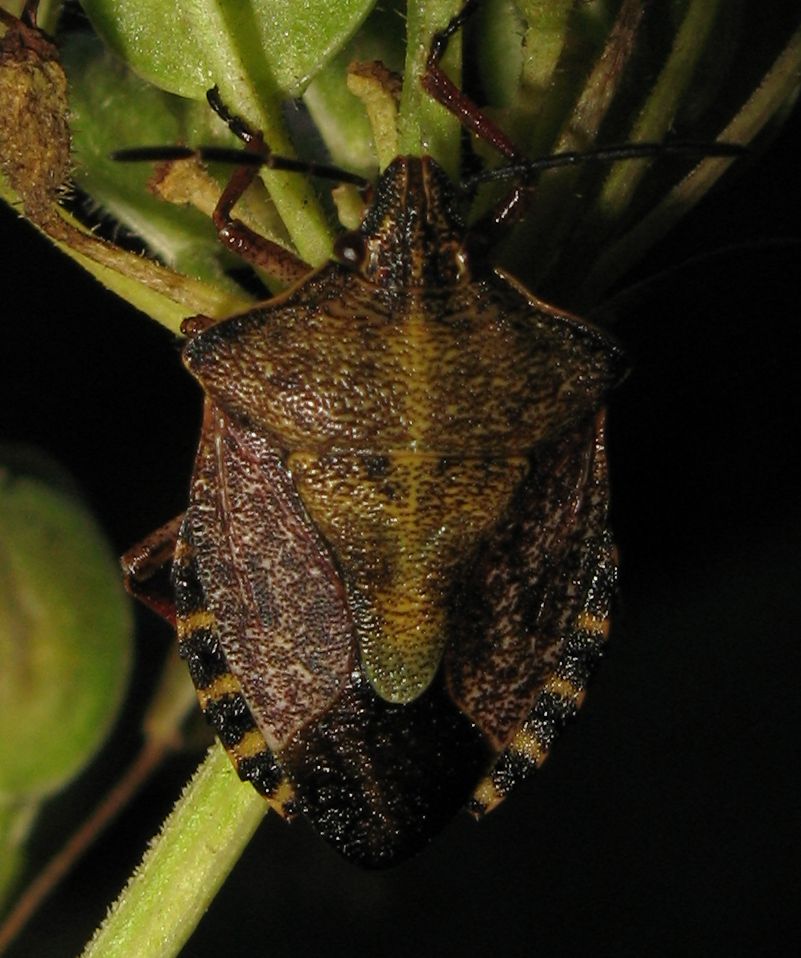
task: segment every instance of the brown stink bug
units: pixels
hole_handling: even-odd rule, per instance
[[[314,271],[230,216],[259,164],[284,165],[266,151],[261,138],[211,96],[212,104],[247,145],[245,154],[205,150],[210,158],[234,158],[239,164],[213,215],[222,240],[252,262],[275,265],[294,285],[256,308],[216,323],[199,316],[187,322],[184,362],[205,393],[205,413],[187,511],[182,520],[127,557],[130,584],[169,616],[174,609],[145,582],[153,567],[171,558],[178,637],[204,712],[238,769],[283,815],[303,811],[324,838],[351,860],[373,866],[389,865],[418,850],[463,805],[480,814],[494,808],[518,781],[542,763],[557,732],[581,702],[587,677],[606,640],[615,574],[614,548],[607,523],[608,495],[604,435],[604,397],[622,374],[620,351],[600,329],[542,302],[481,255],[481,242],[517,214],[525,198],[525,179],[536,169],[466,98],[452,89],[438,65],[445,45],[473,3],[434,41],[425,88],[506,157],[522,182],[484,222],[468,231],[459,216],[455,188],[431,157],[398,156],[383,172],[360,228],[339,238],[335,260]],[[644,145],[606,150],[604,157],[653,155],[664,148]],[[182,150],[128,151],[128,160],[182,155]],[[330,168],[314,167],[316,174],[362,182]]]

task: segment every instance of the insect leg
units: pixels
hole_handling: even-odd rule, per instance
[[[365,178],[333,166],[273,154],[265,143],[262,133],[249,126],[244,119],[231,113],[214,87],[206,93],[209,105],[245,145],[243,150],[214,146],[187,147],[183,146],[143,146],[114,151],[112,158],[121,162],[172,161],[195,157],[205,161],[234,164],[236,168],[224,189],[212,214],[219,239],[233,252],[254,266],[261,268],[286,286],[305,277],[313,269],[308,263],[276,242],[258,234],[232,215],[233,208],[253,182],[260,168],[301,173],[356,186],[367,203],[371,200],[372,186]]]
[[[259,131],[254,130],[241,118],[231,113],[221,99],[216,87],[208,91],[207,98],[211,107],[245,145],[245,160],[250,160],[248,154],[260,158],[257,163],[245,162],[234,171],[213,213],[213,219],[220,239],[230,249],[253,265],[263,268],[282,282],[289,284],[302,278],[312,269],[308,264],[278,244],[257,234],[240,221],[231,217],[232,208],[251,184],[260,167],[304,173],[344,182],[351,182],[364,190],[369,187],[364,179],[334,167],[277,156],[271,153]]]
[[[262,152],[267,152],[260,134],[255,134],[245,150],[209,146],[194,148],[182,146],[145,146],[115,151],[111,157],[117,162],[164,162],[196,158],[210,162],[236,164],[236,168],[224,189],[211,215],[220,240],[233,252],[252,265],[263,269],[284,285],[290,285],[308,274],[313,267],[279,244],[257,233],[232,216],[232,209],[252,183],[261,166],[276,166],[264,162]]]
[[[175,625],[175,606],[172,589],[169,580],[169,567],[175,552],[178,534],[184,515],[179,515],[156,530],[125,553],[120,559],[123,570],[125,586],[129,593],[142,602],[171,624]]]
[[[246,146],[246,151],[252,153],[251,157],[244,157],[247,165],[263,166],[271,169],[297,172],[326,179],[353,184],[363,191],[370,191],[373,185],[363,177],[336,166],[274,154],[266,145],[260,132],[256,131],[242,118],[231,113],[221,98],[218,90],[215,86],[207,92],[207,100],[212,109],[229,128]],[[211,148],[201,148],[201,153],[211,154],[216,153],[227,162],[236,162],[235,151]]]
[[[37,17],[39,4],[39,0],[27,0],[18,17],[14,17],[12,13],[0,8],[0,21],[10,26],[19,22],[33,29],[37,29]]]
[[[463,92],[447,77],[440,65],[451,37],[460,30],[478,7],[480,0],[466,0],[464,6],[451,20],[445,28],[434,35],[427,60],[426,69],[421,78],[422,87],[439,103],[456,117],[464,128],[492,146],[514,164],[524,165],[526,158],[503,131]],[[526,176],[522,176],[520,183],[514,186],[510,193],[471,230],[471,238],[477,238],[482,246],[490,245],[498,233],[519,219],[523,212],[527,190]]]
[[[733,143],[679,141],[663,143],[626,143],[577,152],[569,152],[531,159],[526,157],[507,136],[476,104],[447,77],[440,65],[451,37],[462,28],[479,6],[480,0],[466,0],[464,5],[445,27],[434,35],[421,82],[424,89],[439,103],[456,117],[464,128],[492,146],[512,162],[496,170],[488,170],[471,177],[461,185],[463,189],[473,189],[480,182],[516,176],[520,181],[501,202],[472,226],[469,238],[482,247],[490,245],[505,228],[519,220],[525,209],[531,179],[540,171],[586,161],[606,162],[676,155],[693,157],[718,156],[736,157],[748,152],[742,145]]]
[[[256,233],[240,220],[232,217],[231,213],[234,206],[252,183],[260,167],[253,165],[242,165],[235,169],[214,210],[212,216],[220,240],[233,252],[254,266],[262,268],[281,282],[290,284],[302,278],[310,272],[311,266],[294,254],[277,243]],[[267,151],[261,133],[251,132],[240,119],[231,116],[228,126],[245,141],[247,152],[263,155]],[[210,90],[209,101],[214,108],[217,101],[212,99]]]
[[[494,147],[506,157],[514,162],[523,162],[525,158],[503,131],[494,124],[469,97],[456,87],[441,68],[440,64],[452,36],[461,29],[478,7],[480,0],[467,0],[461,10],[451,20],[445,28],[434,35],[427,60],[426,70],[421,78],[422,86],[432,97],[456,117],[465,128]]]

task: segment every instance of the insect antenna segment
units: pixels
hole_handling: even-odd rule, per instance
[[[739,157],[749,153],[748,148],[737,143],[678,141],[636,142],[597,147],[579,151],[568,151],[537,158],[527,159],[477,173],[465,178],[460,185],[462,191],[467,191],[482,183],[529,176],[533,173],[588,162],[609,162],[677,156],[698,157]]]

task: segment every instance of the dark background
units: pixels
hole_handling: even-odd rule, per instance
[[[798,112],[770,150],[707,200],[637,271],[640,279],[702,252],[722,251],[655,284],[616,328],[631,357],[633,373],[612,399],[611,452],[615,527],[623,559],[614,638],[578,721],[565,732],[544,769],[479,826],[462,816],[421,856],[387,873],[364,873],[342,861],[299,822],[289,827],[269,816],[185,951],[186,955],[530,955],[768,955],[799,952],[799,794],[797,788],[801,614],[801,514],[797,457],[799,413],[799,310],[801,245],[773,241],[799,235]],[[181,369],[175,341],[151,321],[129,310],[2,209],[3,340],[0,349],[0,438],[35,443],[71,469],[119,552],[183,508],[199,418],[199,395]],[[68,955],[78,951],[127,877],[198,759],[195,753],[175,759],[159,774],[47,905],[11,955]],[[138,660],[124,726],[91,770],[48,813],[33,855],[46,855],[128,761],[137,744],[136,721],[169,642],[169,631],[140,611]]]

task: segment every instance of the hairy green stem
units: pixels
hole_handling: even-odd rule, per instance
[[[214,744],[138,868],[83,953],[83,958],[165,958],[178,955],[266,813],[268,806],[249,784],[240,782],[228,758],[219,744]]]

